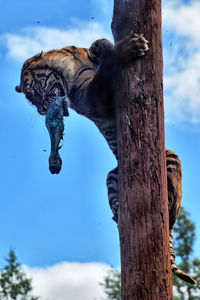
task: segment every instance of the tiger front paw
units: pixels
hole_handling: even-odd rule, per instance
[[[138,57],[145,55],[145,54],[148,50],[149,49],[148,44],[149,43],[145,37],[141,34],[139,35],[131,32],[129,35],[120,41],[115,45],[115,53],[117,58],[120,63],[126,63],[133,60]]]

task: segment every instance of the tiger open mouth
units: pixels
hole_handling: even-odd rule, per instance
[[[39,69],[29,69],[29,66],[28,69],[22,70],[21,82],[20,85],[16,87],[16,92],[23,92],[28,100],[36,107],[39,114],[45,115],[49,107],[52,102],[52,98],[57,96],[61,97],[65,96],[67,92],[67,88],[65,86],[62,74],[58,73],[57,71],[46,68],[42,69],[38,68]],[[64,116],[68,115],[68,111],[64,109]]]
[[[23,91],[27,99],[35,106],[36,106],[37,110],[40,115],[45,115],[48,109],[54,98],[55,97],[61,97],[65,96],[65,94],[64,89],[60,83],[55,83],[51,86],[47,88],[43,88],[40,82],[34,82],[31,87],[29,85],[25,85],[23,89]],[[67,105],[63,105],[63,113],[64,117],[69,115]],[[17,93],[18,92],[22,92],[21,91],[18,85],[16,88]]]
[[[42,115],[44,115],[47,111],[49,107],[52,102],[53,97],[58,96],[64,96],[64,92],[61,86],[56,84],[55,85],[52,90],[48,93],[47,93],[44,91],[42,95],[38,95],[41,99],[37,106],[37,104],[36,104],[38,112]]]

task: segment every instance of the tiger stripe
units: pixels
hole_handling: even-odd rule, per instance
[[[119,207],[118,196],[118,168],[115,168],[108,173],[107,178],[106,185],[107,183],[108,196],[109,204],[113,214],[113,219],[117,224],[118,220],[118,211]]]

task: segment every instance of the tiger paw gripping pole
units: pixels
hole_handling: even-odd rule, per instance
[[[171,269],[169,255],[169,230],[168,209],[164,144],[164,118],[162,82],[162,51],[161,28],[161,0],[114,0],[114,11],[112,25],[113,34],[116,43],[131,32],[138,34],[143,34],[149,42],[149,49],[148,53],[135,61],[134,65],[130,64],[121,67],[117,82],[115,99],[117,115],[118,143],[118,157],[119,211],[119,221],[118,225],[120,240],[122,284],[122,300],[172,300]]]

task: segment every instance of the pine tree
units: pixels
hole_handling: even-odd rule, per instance
[[[32,296],[30,294],[31,290],[32,292],[31,279],[27,278],[25,273],[23,271],[21,265],[17,260],[17,258],[13,249],[10,249],[8,256],[5,260],[6,260],[6,264],[0,272],[0,300],[37,300],[40,298]]]
[[[193,246],[195,238],[195,224],[189,219],[189,214],[186,210],[182,208],[180,212],[179,216],[174,229],[175,235],[175,252],[177,257],[181,263],[177,264],[180,269],[189,274],[196,280],[197,284],[196,286],[192,285],[181,280],[174,276],[173,277],[173,284],[177,289],[179,296],[180,297],[176,299],[185,300],[189,300],[200,299],[199,293],[200,281],[200,259],[196,258],[192,258]]]
[[[107,300],[121,300],[121,274],[119,270],[112,268],[108,273],[103,284],[100,284],[104,286],[104,289],[107,296]]]

